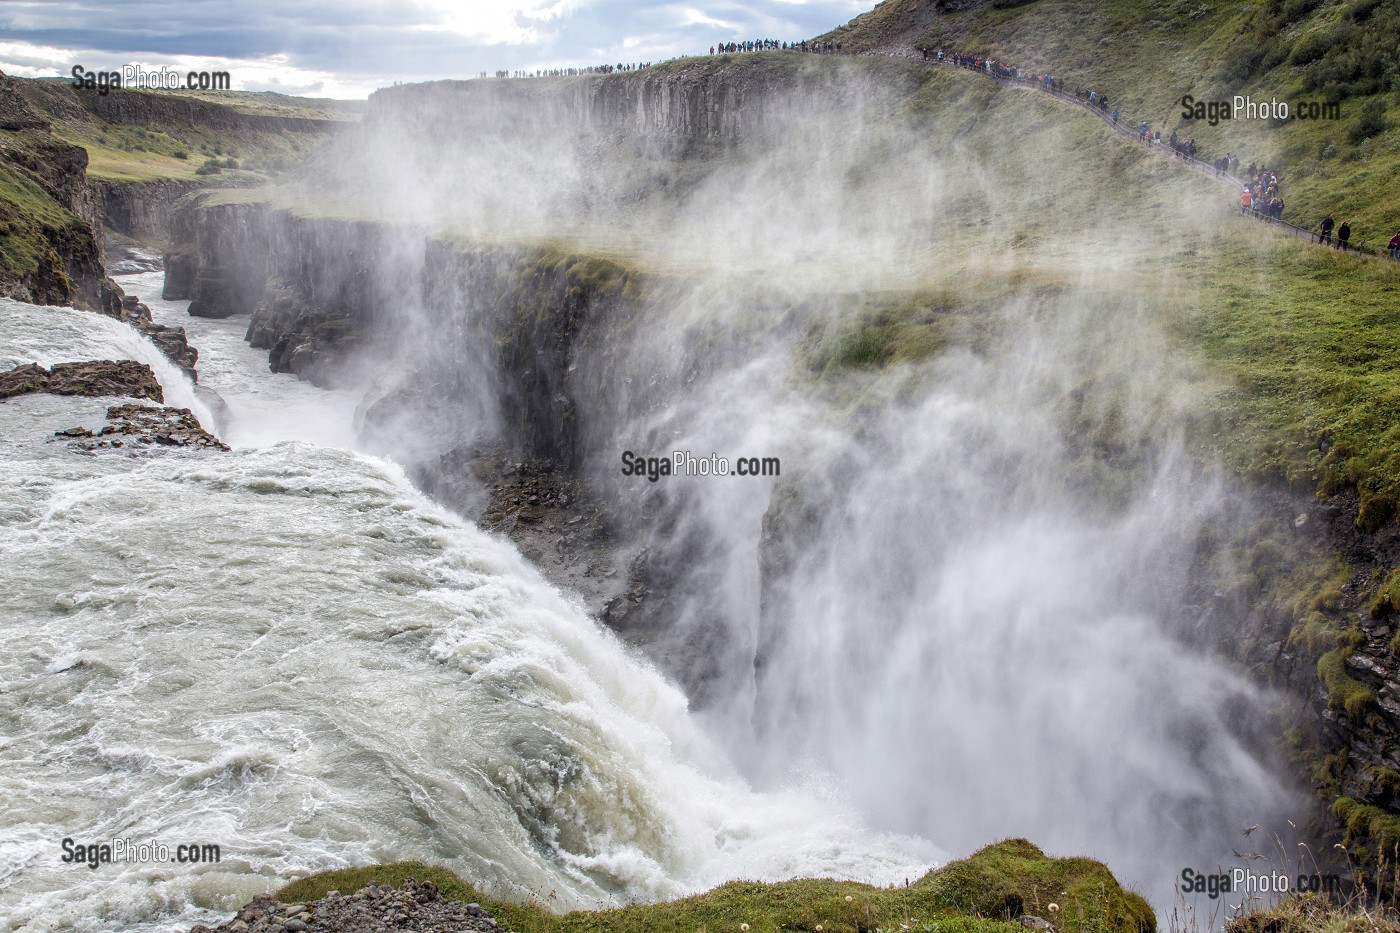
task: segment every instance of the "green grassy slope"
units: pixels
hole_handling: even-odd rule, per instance
[[[326,133],[357,119],[359,107],[347,102],[292,98],[284,95],[242,92],[112,91],[130,99],[130,109],[140,114],[145,101],[151,101],[148,119],[122,122],[102,117],[95,92],[77,93],[65,82],[14,79],[14,85],[33,110],[50,121],[56,137],[85,149],[89,156],[89,177],[101,181],[121,182],[204,178],[212,182],[226,173],[247,181],[276,175],[295,166],[321,143]],[[159,106],[162,101],[195,100],[229,115],[204,122],[169,117]],[[209,163],[205,175],[198,170]]]
[[[1195,3],[1184,0],[1043,0],[1013,5],[1002,0],[956,11],[927,0],[889,0],[828,35],[849,51],[906,51],[927,47],[980,54],[1065,78],[1067,86],[1099,89],[1134,124],[1144,119],[1168,136],[1174,128],[1212,157],[1230,151],[1246,166],[1252,161],[1275,168],[1287,206],[1285,218],[1311,227],[1329,210],[1351,221],[1358,235],[1374,248],[1400,229],[1400,187],[1394,184],[1400,161],[1400,0],[1255,0],[1234,4]],[[1231,100],[1236,93],[1258,101],[1339,102],[1341,120],[1222,121],[1216,126],[1183,119],[1180,99],[1188,94],[1199,100]]]
[[[883,888],[833,880],[805,879],[776,883],[734,881],[708,892],[671,902],[554,915],[538,903],[517,904],[492,900],[446,870],[412,862],[324,872],[298,881],[276,893],[279,900],[290,903],[318,899],[333,889],[347,895],[370,883],[400,885],[405,878],[434,882],[446,897],[480,904],[512,933],[545,933],[549,931],[606,931],[620,933],[660,931],[738,931],[743,923],[754,933],[825,930],[837,933],[904,929],[945,933],[1012,933],[1025,928],[1013,921],[1024,913],[1056,919],[1060,933],[1149,933],[1155,929],[1155,916],[1143,897],[1123,890],[1103,864],[1084,858],[1050,858],[1025,840],[1007,840],[929,873],[907,887]]]
[[[50,241],[61,238],[65,231],[80,236],[81,221],[52,199],[46,191],[22,170],[0,160],[0,281],[16,281],[35,272],[42,263],[61,265]]]

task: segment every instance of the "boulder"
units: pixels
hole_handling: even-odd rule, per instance
[[[109,396],[126,396],[164,402],[162,389],[149,365],[128,360],[114,361],[104,360],[55,364],[49,371],[35,364],[22,365],[0,375],[0,400],[32,392],[43,392],[60,395],[96,397]]]

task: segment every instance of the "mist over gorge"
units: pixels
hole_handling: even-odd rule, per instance
[[[1181,903],[1183,871],[1315,857],[1310,872],[1350,867],[1332,843],[1386,839],[1394,744],[1388,660],[1363,669],[1391,631],[1367,588],[1393,539],[1361,539],[1353,489],[1317,496],[1310,473],[1241,469],[1252,392],[1284,376],[1241,379],[1219,351],[1266,301],[1279,252],[1237,244],[1238,206],[1210,179],[1032,87],[907,54],[802,54],[795,50],[683,58],[619,73],[398,84],[375,91],[355,118],[323,127],[298,110],[235,126],[243,153],[265,146],[286,168],[106,190],[105,274],[60,309],[43,265],[0,300],[0,444],[5,551],[0,663],[7,862],[2,929],[187,929],[194,923],[274,924],[253,897],[277,890],[301,929],[321,930],[338,889],[404,927],[378,888],[341,890],[330,871],[424,863],[454,872],[504,929],[789,928],[864,931],[945,919],[1090,933],[1147,933]],[[112,359],[147,367],[166,412],[183,410],[231,449],[186,451],[171,432],[123,423],[106,404],[44,387],[26,367]],[[53,864],[59,838],[217,840],[225,858],[202,868]],[[745,915],[764,882],[862,882]],[[1325,467],[1350,449],[1300,416],[1287,426]],[[53,121],[85,98],[23,87],[14,92]],[[98,110],[179,134],[119,92]],[[1290,340],[1282,302],[1278,328],[1252,347],[1260,358]],[[679,465],[722,459],[729,474],[688,475]],[[643,903],[701,914],[627,914]]]
[[[610,535],[601,558],[582,551],[602,618],[685,689],[698,716],[751,781],[778,788],[804,773],[835,778],[873,825],[965,852],[992,837],[1025,834],[1058,851],[1088,851],[1155,891],[1204,850],[1226,852],[1243,825],[1279,819],[1301,805],[1284,762],[1266,750],[1270,701],[1216,649],[1240,620],[1213,619],[1202,634],[1191,576],[1203,529],[1217,522],[1224,501],[1249,495],[1186,451],[1183,436],[1211,376],[1172,347],[1160,310],[1174,299],[1168,242],[1199,244],[1211,214],[1191,193],[1149,218],[1119,215],[1100,193],[1050,170],[1073,150],[1072,130],[1037,134],[1032,148],[1004,129],[1020,102],[892,62],[810,63],[801,59],[758,68],[705,66],[564,82],[468,83],[396,88],[373,97],[367,119],[253,216],[267,236],[247,238],[277,297],[302,316],[291,337],[314,379],[367,386],[363,437],[469,510],[491,496],[472,478],[491,457],[581,478]],[[622,453],[778,457],[780,478],[622,476]],[[250,210],[235,204],[189,210],[195,241],[229,242],[220,225]],[[351,319],[359,342],[350,350],[316,337],[317,320]],[[886,366],[869,330],[927,355]],[[237,244],[196,257],[200,269],[246,260]],[[1174,183],[1147,163],[1130,167],[1148,186]],[[265,300],[252,322],[292,319]]]

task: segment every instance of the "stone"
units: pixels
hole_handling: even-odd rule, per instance
[[[83,428],[72,428],[57,432],[56,436],[68,439],[73,448],[91,451],[103,448],[121,448],[130,443],[142,446],[167,447],[190,447],[229,451],[228,446],[204,429],[190,410],[128,403],[109,407],[105,416],[110,423],[96,432]]]
[[[0,400],[31,392],[42,392],[59,395],[95,397],[110,396],[127,396],[163,402],[163,389],[148,365],[129,360],[58,363],[47,371],[35,364],[22,365],[0,375]]]
[[[27,393],[43,391],[49,378],[49,371],[35,364],[29,364],[16,367],[8,372],[0,373],[0,400]]]

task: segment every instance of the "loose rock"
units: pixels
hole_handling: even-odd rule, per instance
[[[228,451],[228,446],[204,429],[190,410],[128,403],[107,408],[106,417],[110,423],[96,432],[79,426],[55,433],[57,437],[68,439],[75,449],[91,451],[110,448],[191,447]]]
[[[333,891],[320,900],[303,904],[283,905],[267,895],[261,895],[242,908],[233,919],[218,927],[196,925],[190,933],[345,933],[385,933],[400,930],[422,933],[504,933],[494,920],[477,905],[443,899],[435,885],[407,879],[400,889],[372,884],[347,897]]]

